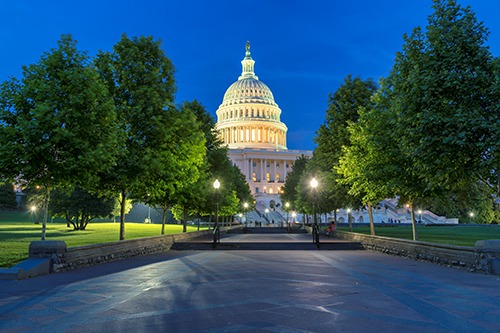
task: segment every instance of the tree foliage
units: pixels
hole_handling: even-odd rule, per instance
[[[342,148],[351,146],[351,138],[347,125],[358,122],[360,107],[371,107],[371,98],[378,85],[371,79],[364,80],[359,77],[348,75],[344,80],[343,84],[338,88],[334,94],[329,96],[329,103],[324,122],[320,127],[315,138],[316,146],[313,157],[308,165],[308,173],[320,178],[320,199],[319,207],[322,212],[334,211],[341,208],[359,206],[359,193],[349,191],[346,183],[340,181],[343,176],[337,169],[342,153]]]
[[[178,172],[184,172],[175,165],[176,159],[182,159],[182,156],[176,156],[176,148],[184,138],[174,130],[179,123],[173,102],[176,89],[174,79],[174,67],[160,46],[160,42],[144,36],[130,38],[124,34],[111,52],[99,52],[95,63],[113,98],[120,130],[125,140],[118,148],[120,158],[110,171],[106,172],[104,183],[110,190],[120,193],[121,201],[120,226],[120,240],[125,239],[125,203],[130,192],[147,193],[154,197],[164,190],[163,185],[155,182],[167,176],[169,180],[175,178]],[[145,193],[142,201],[147,201]]]
[[[0,185],[0,210],[13,210],[17,208],[18,204],[16,198],[16,194],[14,190],[13,185],[9,183],[4,183],[6,184]]]
[[[282,188],[282,192],[280,196],[282,202],[287,202],[291,204],[290,210],[305,211],[299,196],[298,188],[302,175],[306,171],[306,167],[310,159],[302,154],[293,164],[290,171],[287,175],[285,182]]]
[[[80,187],[77,187],[73,190],[56,189],[51,193],[50,210],[53,215],[65,218],[68,224],[72,225],[74,230],[85,230],[89,222],[93,219],[101,217],[108,217],[112,212],[114,208],[115,200],[114,198],[106,198],[89,192]]]
[[[494,82],[493,67],[493,58],[485,44],[488,34],[482,23],[478,22],[470,7],[463,8],[454,1],[448,0],[436,0],[425,34],[418,29],[410,36],[405,39],[407,47],[400,55],[392,75],[399,77],[392,86],[387,87],[393,90],[392,107],[399,117],[397,132],[405,151],[412,162],[412,169],[426,180],[431,187],[439,187],[455,183],[471,175],[477,174],[491,133],[491,119],[493,105],[497,103],[491,96],[492,86]]]
[[[116,160],[115,150],[118,142],[113,104],[101,79],[89,62],[87,55],[76,48],[76,41],[64,34],[58,42],[58,47],[44,54],[37,63],[23,67],[23,76],[22,80],[12,79],[3,83],[0,89],[0,174],[11,180],[20,176],[31,186],[41,186],[44,190],[45,199],[44,203],[45,211],[41,238],[45,240],[45,225],[47,220],[48,204],[51,188],[73,184],[87,184],[95,180],[95,174],[106,169]]]
[[[395,63],[388,77],[384,79],[370,107],[361,109],[359,121],[349,124],[351,146],[345,146],[338,170],[345,176],[342,182],[350,184],[350,193],[362,195],[364,202],[374,202],[386,196],[398,195],[400,202],[410,204],[415,239],[417,239],[415,224],[414,207],[429,202],[429,198],[451,208],[446,202],[464,202],[467,193],[481,196],[485,189],[470,192],[471,188],[477,188],[477,175],[489,184],[497,178],[491,176],[497,169],[494,160],[499,139],[498,132],[498,99],[494,94],[499,79],[495,75],[495,63],[485,44],[487,32],[482,23],[478,23],[470,8],[462,8],[453,0],[434,0],[434,13],[430,16],[426,32],[417,26],[410,35],[404,35],[403,51],[397,53]],[[448,213],[455,213],[449,208]]]

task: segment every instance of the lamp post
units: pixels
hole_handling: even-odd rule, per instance
[[[287,213],[287,217],[286,221],[288,227],[289,224],[289,211],[290,203],[288,202],[286,202],[285,205]]]
[[[267,208],[265,208],[265,215],[268,222],[269,222],[268,213],[269,213],[269,209]]]
[[[474,214],[475,216],[474,212],[469,212],[469,217],[470,215],[471,222],[473,222]]]
[[[422,211],[420,208],[417,212],[419,215],[419,219],[418,223],[421,223],[422,221]]]
[[[147,223],[151,223],[150,212],[150,208],[149,199],[150,195],[148,193],[147,196],[148,200],[147,198],[148,212],[148,216],[146,224]]]
[[[247,202],[246,202],[242,205],[244,206],[245,218],[245,226],[247,222],[247,214],[248,206],[249,206]]]
[[[317,224],[316,213],[315,209],[316,201],[316,189],[318,185],[318,181],[313,177],[310,183],[313,193],[313,227],[313,231],[312,233],[313,237],[313,241],[317,246],[319,249],[319,230]]]
[[[351,209],[349,208],[345,211],[347,211],[348,215],[349,231],[352,232],[352,228],[351,215]]]
[[[37,207],[34,205],[33,204],[30,208],[30,209],[32,213],[33,223],[36,224],[36,211]]]
[[[316,225],[316,214],[315,210],[316,198],[316,189],[318,185],[318,181],[313,177],[310,183],[310,185],[313,191],[313,224]]]
[[[214,190],[215,188],[216,200],[216,204],[215,221],[215,227],[218,227],[218,216],[219,200],[218,195],[219,195],[218,191],[220,187],[220,183],[217,178],[213,184]]]
[[[292,219],[294,223],[297,215],[296,212],[292,212]]]

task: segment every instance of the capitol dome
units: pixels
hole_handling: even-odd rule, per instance
[[[229,87],[224,95],[223,101],[216,112],[217,116],[217,123],[216,127],[224,141],[230,149],[254,148],[261,149],[286,150],[286,137],[287,127],[280,121],[281,111],[274,99],[272,92],[267,85],[258,79],[254,72],[254,65],[255,61],[250,57],[250,43],[247,41],[245,58],[242,61],[242,73],[238,80]]]
[[[273,94],[266,84],[259,80],[252,77],[248,77],[237,81],[228,88],[225,94],[221,107],[224,106],[243,103],[258,103],[272,105],[277,107],[278,105],[275,103]]]

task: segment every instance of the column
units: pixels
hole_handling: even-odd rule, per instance
[[[248,160],[243,156],[242,162],[243,160],[242,170],[241,170],[243,174],[244,175],[246,180],[248,181],[249,177],[248,168]]]
[[[249,160],[249,178],[246,180],[253,181],[252,176],[253,171],[254,173],[253,166],[253,160],[251,157]]]
[[[273,174],[271,178],[272,181],[273,179],[275,183],[276,181],[276,161],[274,158],[273,163]]]
[[[283,160],[283,171],[284,169],[283,176],[283,180],[286,181],[287,174],[287,170],[286,165],[290,163],[286,160]]]
[[[265,161],[266,160],[262,159],[260,161],[261,166],[261,170],[260,179],[262,183],[265,179],[264,167]]]

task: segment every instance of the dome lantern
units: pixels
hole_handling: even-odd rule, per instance
[[[250,47],[250,43],[248,40],[246,43],[246,49],[245,58],[241,61],[242,65],[242,73],[240,77],[237,79],[239,80],[250,77],[258,80],[258,77],[255,75],[254,68],[255,61],[251,58]]]

